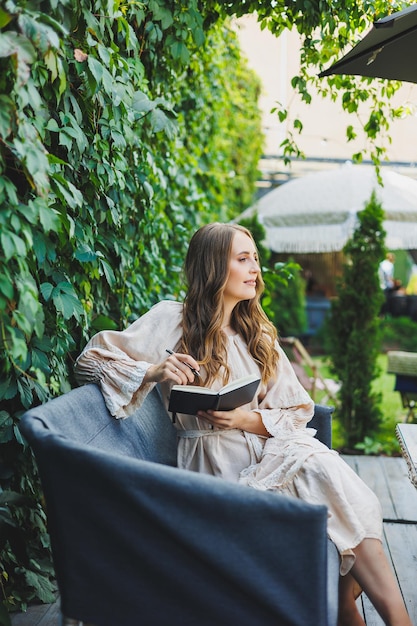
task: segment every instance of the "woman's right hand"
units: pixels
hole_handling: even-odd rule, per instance
[[[158,364],[151,365],[148,369],[143,380],[143,384],[154,382],[174,381],[172,382],[175,384],[187,385],[195,381],[195,375],[190,368],[191,367],[199,371],[199,363],[189,355],[180,353],[173,353],[166,359]]]

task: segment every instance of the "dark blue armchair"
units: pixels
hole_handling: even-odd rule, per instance
[[[34,451],[43,487],[64,625],[67,617],[98,626],[167,626],[174,623],[185,626],[336,626],[339,555],[326,535],[327,509],[268,492],[261,492],[213,477],[178,469],[176,465],[176,433],[155,389],[135,415],[125,420],[115,420],[109,414],[99,388],[91,384],[71,391],[26,413],[21,420],[21,431]],[[327,444],[331,444],[331,408],[317,407],[313,425]]]

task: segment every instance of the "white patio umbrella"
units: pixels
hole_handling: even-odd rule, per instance
[[[272,251],[280,253],[320,253],[341,251],[353,232],[357,221],[357,213],[365,208],[374,189],[384,211],[385,217],[383,226],[387,233],[385,242],[388,249],[397,250],[417,249],[417,180],[385,169],[381,170],[383,186],[379,185],[374,168],[348,163],[334,170],[328,170],[298,178],[283,184],[267,194],[234,221],[238,222],[242,218],[258,213],[259,219],[266,229],[266,244]]]

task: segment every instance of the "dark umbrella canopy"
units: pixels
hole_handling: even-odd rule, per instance
[[[336,74],[357,75],[382,78],[417,83],[417,3],[399,12],[394,13],[389,16],[377,21],[369,32],[350,52],[328,69],[320,73],[320,77]]]

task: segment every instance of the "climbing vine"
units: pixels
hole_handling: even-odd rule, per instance
[[[62,1],[57,0],[16,2],[9,0],[0,7],[0,476],[0,573],[3,609],[23,608],[31,600],[51,601],[54,588],[47,530],[33,460],[18,430],[20,416],[27,409],[72,387],[72,364],[89,335],[103,328],[122,328],[159,299],[176,297],[180,293],[182,259],[191,231],[205,221],[230,218],[251,204],[262,145],[257,99],[260,85],[242,59],[236,36],[224,20],[205,26],[196,2]]]

